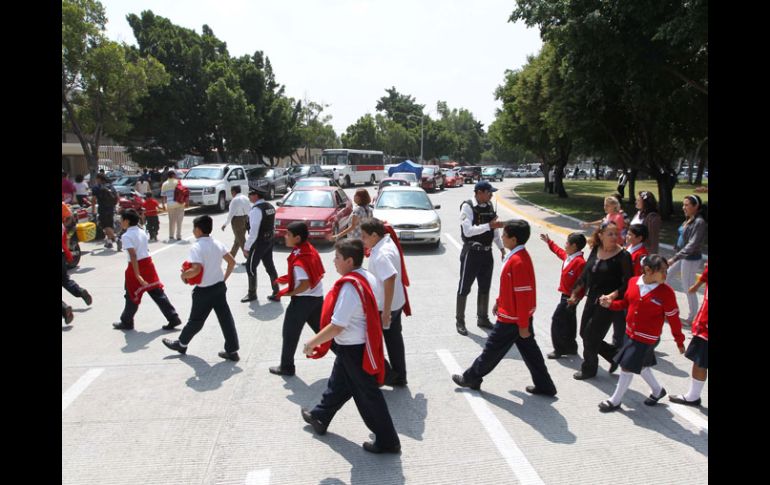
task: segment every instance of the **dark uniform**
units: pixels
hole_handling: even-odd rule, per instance
[[[495,229],[489,229],[479,234],[467,237],[461,225],[461,236],[464,244],[460,255],[461,267],[460,271],[461,275],[457,294],[456,309],[456,326],[459,334],[468,335],[465,326],[465,309],[468,295],[474,280],[478,280],[477,311],[477,324],[483,328],[494,328],[488,317],[489,294],[493,270],[492,242],[495,238]],[[472,200],[466,200],[461,205],[461,222],[463,218],[462,210],[466,203],[473,213],[472,226],[488,224],[498,216],[490,203],[474,205]],[[498,237],[498,242],[501,247],[501,242]]]
[[[257,230],[257,237],[255,242],[251,246],[246,264],[248,279],[248,296],[241,301],[248,301],[256,299],[256,271],[261,261],[268,274],[274,295],[278,293],[279,288],[275,281],[278,277],[276,269],[273,260],[273,256],[275,208],[269,202],[263,201],[252,206],[251,211],[261,211],[261,220],[258,228],[250,228],[250,230]]]

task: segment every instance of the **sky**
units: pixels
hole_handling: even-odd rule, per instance
[[[537,54],[542,45],[538,29],[527,28],[522,22],[510,23],[508,19],[515,6],[515,0],[484,0],[477,2],[453,0],[174,0],[102,0],[108,20],[106,31],[108,38],[136,46],[136,41],[125,17],[147,10],[200,34],[205,23],[226,44],[230,55],[237,57],[261,50],[270,58],[277,81],[285,86],[287,96],[328,105],[324,111],[338,136],[365,113],[376,114],[376,100],[386,95],[385,89],[395,87],[399,93],[412,96],[418,104],[425,105],[424,113],[436,119],[436,101],[446,101],[450,109],[466,108],[488,129],[501,103],[494,99],[494,90],[503,82],[506,69],[520,69],[528,56]]]

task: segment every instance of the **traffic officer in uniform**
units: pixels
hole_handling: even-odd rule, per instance
[[[492,329],[493,325],[488,318],[489,295],[493,270],[492,241],[501,250],[501,260],[506,255],[498,229],[502,228],[504,224],[497,220],[497,215],[490,202],[494,192],[498,190],[487,181],[483,180],[474,185],[474,200],[467,200],[462,203],[460,216],[463,245],[460,257],[461,264],[459,285],[456,304],[456,327],[458,334],[468,335],[465,325],[465,310],[467,298],[474,280],[478,280],[477,309],[477,323],[479,327]]]
[[[273,292],[268,298],[272,301],[279,301],[277,294],[280,288],[275,282],[278,277],[273,258],[275,208],[264,199],[267,194],[266,188],[250,186],[249,195],[249,200],[253,205],[249,212],[249,236],[244,246],[243,253],[247,260],[246,264],[248,279],[248,294],[240,301],[245,303],[256,300],[256,271],[261,261],[269,277]]]

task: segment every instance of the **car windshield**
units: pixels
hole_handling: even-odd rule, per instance
[[[423,176],[433,176],[435,171],[435,169],[431,168],[424,168],[423,171]]]
[[[115,180],[114,185],[129,185],[134,184],[136,180],[139,177],[121,177],[116,181]]]
[[[494,174],[496,173],[498,169],[496,168],[487,168],[483,169],[483,171],[484,174]]]
[[[308,180],[304,179],[296,182],[295,187],[312,187],[327,186],[331,186],[328,182],[324,180]]]
[[[391,177],[406,180],[410,182],[417,182],[417,178],[415,173],[410,173],[398,172],[400,173],[396,173]]]
[[[306,207],[329,208],[334,208],[332,192],[326,191],[319,191],[311,190],[309,191],[292,191],[283,204],[284,207]]]
[[[202,179],[219,180],[223,178],[224,174],[224,168],[203,168],[195,167],[190,170],[185,176],[184,178],[189,180]]]
[[[376,208],[383,209],[406,209],[429,210],[434,208],[425,192],[418,191],[394,190],[392,191],[386,191],[381,193],[377,200]]]
[[[398,179],[400,180],[387,180],[382,182],[380,186],[382,187],[391,186],[403,186],[408,185],[408,182],[402,179]]]
[[[306,166],[294,166],[289,169],[288,173],[292,175],[307,174],[309,171],[310,167]]]

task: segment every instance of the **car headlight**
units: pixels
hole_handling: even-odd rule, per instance
[[[311,221],[310,223],[310,227],[322,227],[326,226],[326,222],[324,221]]]
[[[204,194],[213,194],[216,192],[216,188],[214,187],[205,187],[203,191]]]
[[[419,227],[423,229],[436,229],[440,228],[440,224],[439,221],[434,221],[434,222],[423,224],[422,223]]]

